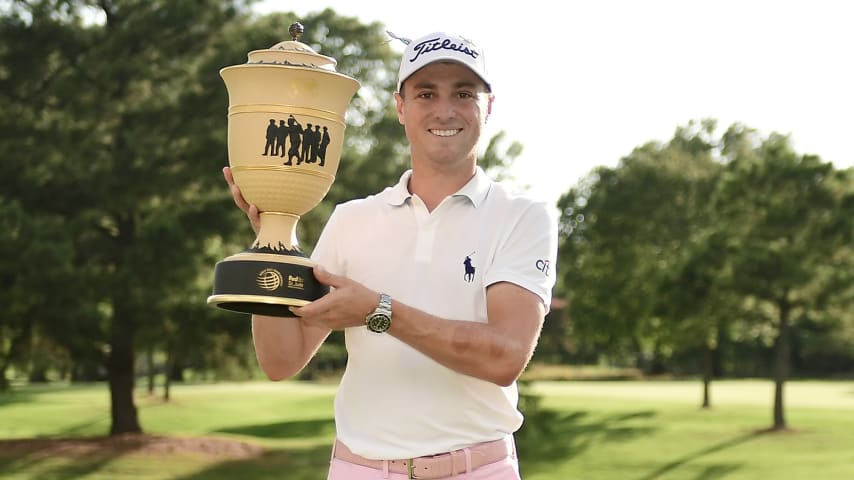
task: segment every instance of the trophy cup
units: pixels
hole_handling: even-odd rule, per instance
[[[319,54],[298,40],[304,29],[300,23],[290,25],[291,41],[283,41],[268,49],[251,51],[246,64],[224,67],[220,72],[229,94],[228,123],[228,159],[235,182],[248,202],[257,206],[260,212],[260,226],[257,237],[250,248],[221,260],[215,266],[213,290],[206,303],[231,311],[276,316],[293,316],[288,307],[304,305],[328,293],[329,288],[318,282],[312,273],[313,264],[299,248],[296,233],[296,226],[300,216],[311,210],[326,196],[336,174],[342,150],[346,108],[359,87],[359,82],[335,71],[336,60]]]

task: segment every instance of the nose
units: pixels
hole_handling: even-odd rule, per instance
[[[455,118],[457,113],[456,105],[454,103],[452,98],[448,97],[444,97],[439,99],[436,103],[436,107],[434,112],[437,118],[442,119],[442,120]]]

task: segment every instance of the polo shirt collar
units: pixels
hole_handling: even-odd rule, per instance
[[[462,196],[467,197],[476,209],[484,200],[490,188],[492,181],[478,165],[474,177],[452,196]],[[389,204],[395,206],[403,205],[412,195],[408,189],[408,183],[413,171],[409,169],[402,174],[397,184],[392,187],[388,199]]]

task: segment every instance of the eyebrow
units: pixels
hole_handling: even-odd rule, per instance
[[[435,81],[425,79],[417,83],[413,84],[413,88],[420,89],[436,89],[438,85]],[[465,88],[469,88],[474,89],[479,85],[475,82],[469,81],[459,81],[453,85],[453,89]]]

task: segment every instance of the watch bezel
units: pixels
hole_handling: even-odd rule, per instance
[[[390,328],[391,324],[391,318],[388,314],[380,312],[376,312],[369,317],[367,322],[367,326],[369,330],[375,333],[384,333]]]
[[[391,304],[392,300],[388,294],[382,293],[381,292],[378,304],[374,311],[366,317],[366,325],[369,331],[376,333],[384,333],[390,328],[392,320]]]

